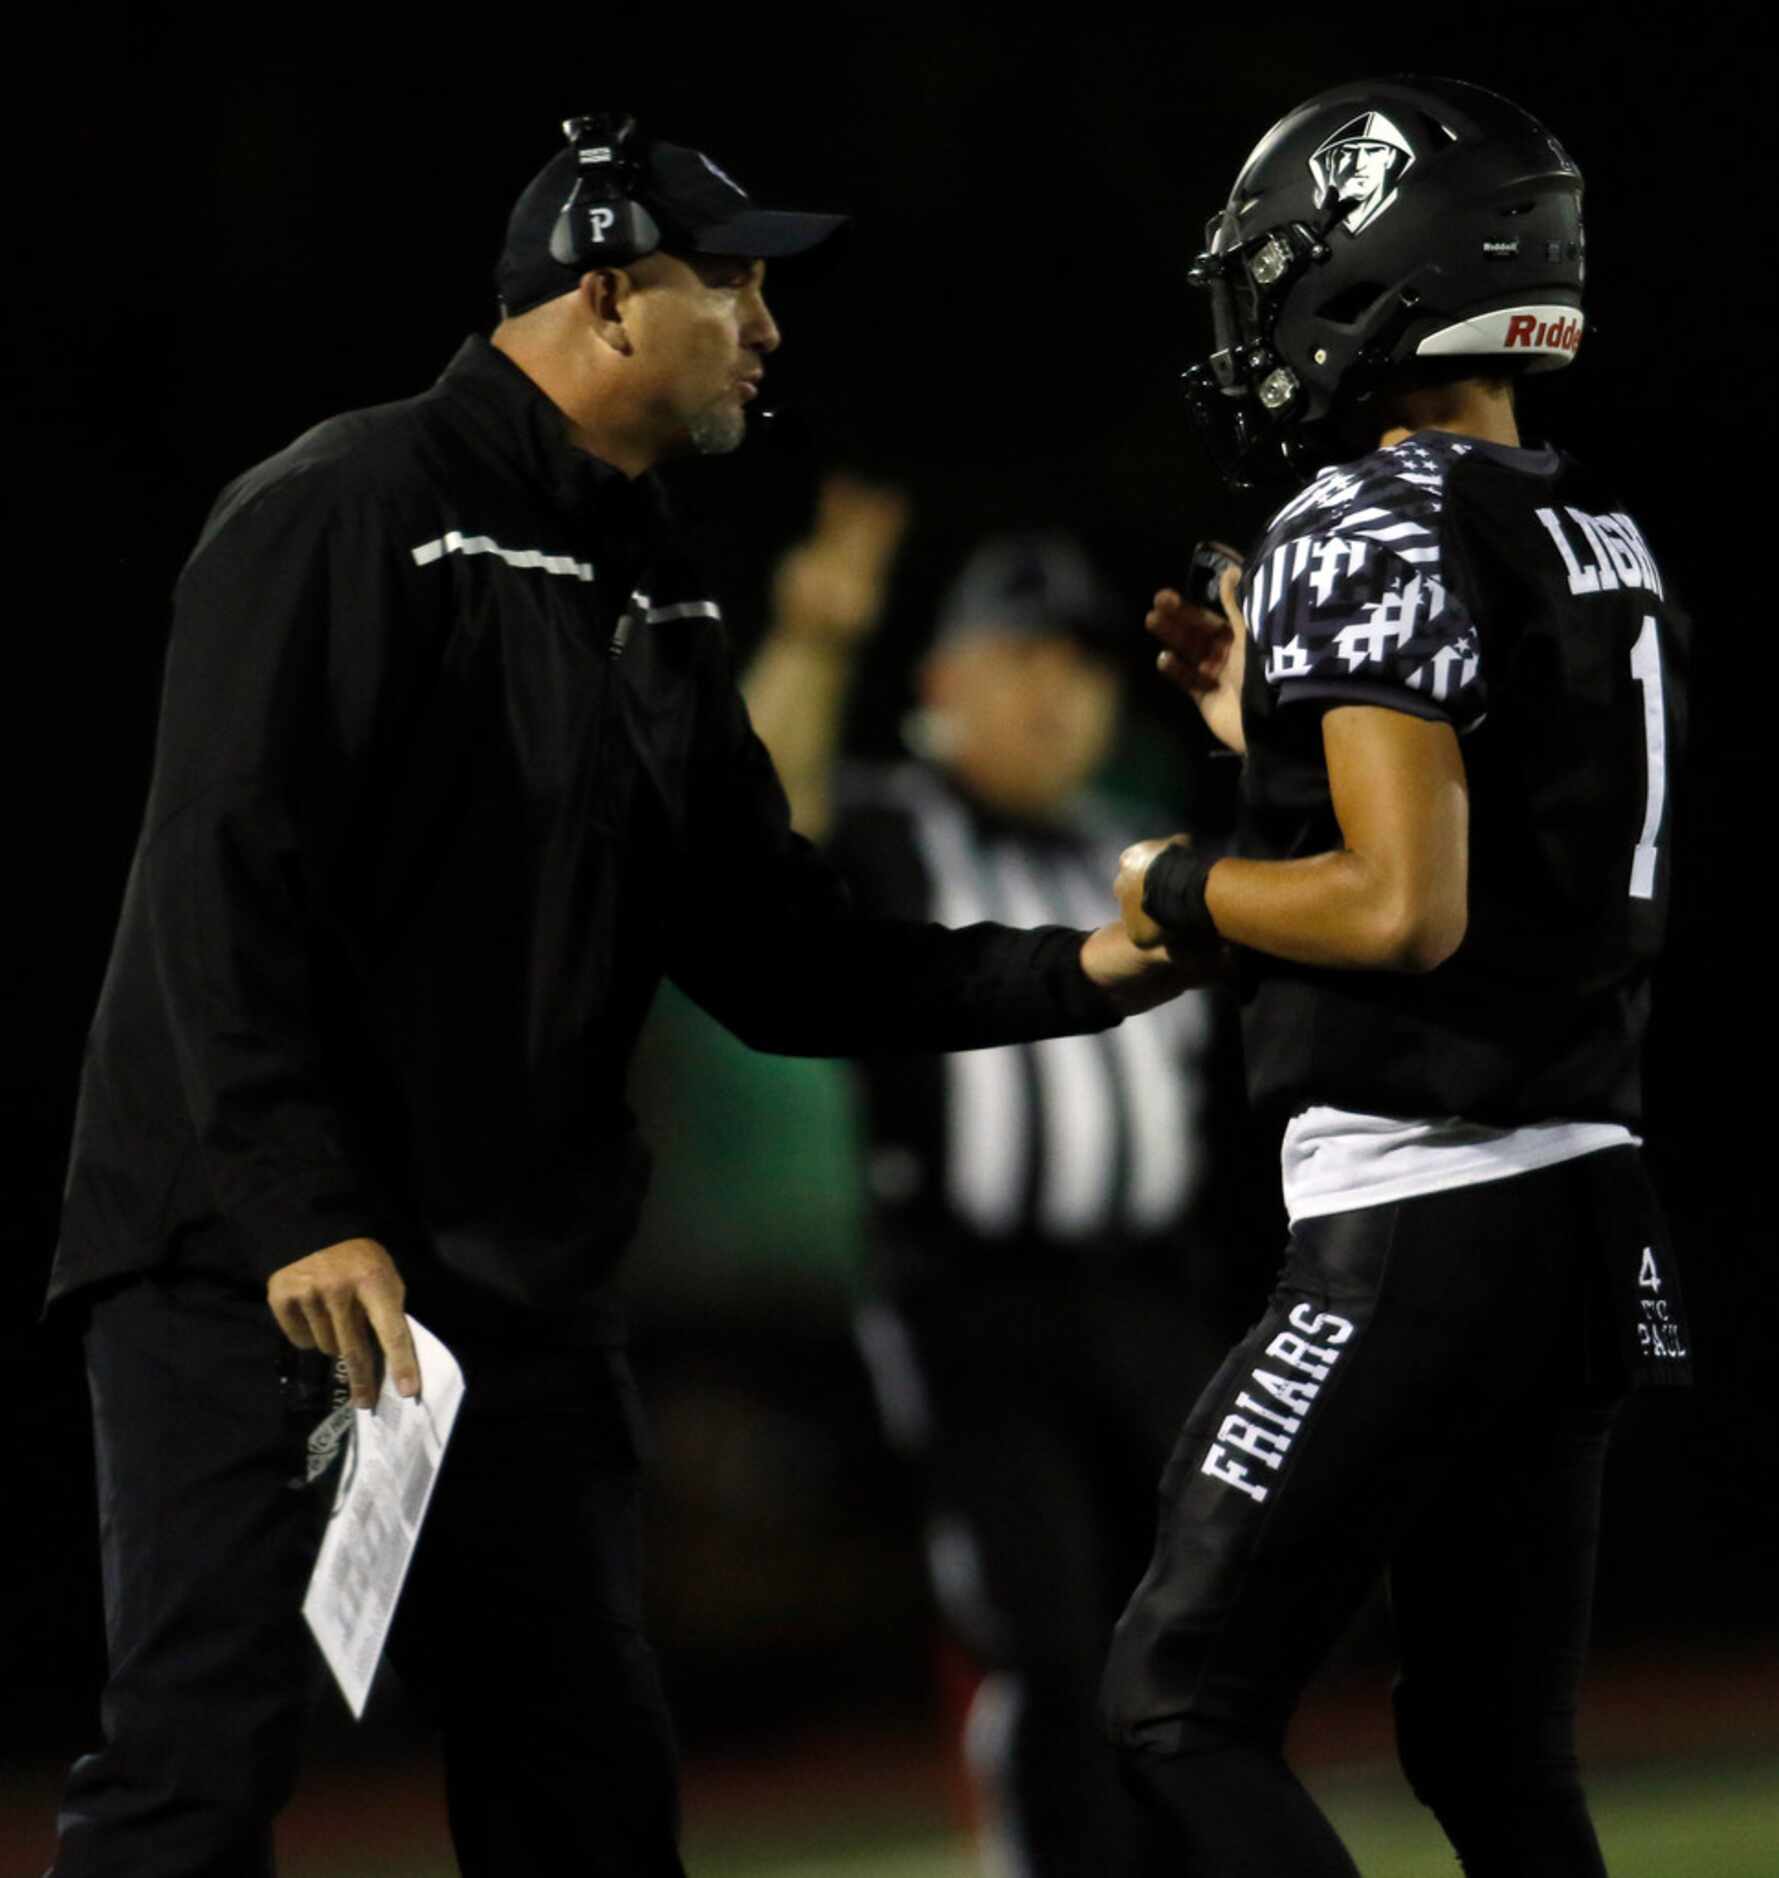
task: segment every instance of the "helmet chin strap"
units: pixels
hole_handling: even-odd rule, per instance
[[[1182,387],[1192,418],[1219,473],[1232,488],[1243,489],[1289,475],[1290,466],[1283,451],[1267,447],[1283,438],[1283,427],[1261,406],[1251,391],[1224,389],[1209,365],[1199,364],[1182,374]]]

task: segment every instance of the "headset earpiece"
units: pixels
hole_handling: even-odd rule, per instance
[[[549,253],[558,264],[582,271],[601,266],[622,266],[655,251],[662,241],[659,226],[646,208],[633,197],[639,167],[629,148],[635,133],[634,118],[598,113],[566,120],[562,126],[576,156],[575,184],[552,229]]]

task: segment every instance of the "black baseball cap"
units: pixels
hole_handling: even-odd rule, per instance
[[[666,142],[648,142],[638,153],[635,198],[654,218],[663,236],[659,247],[668,253],[728,255],[766,260],[795,255],[818,244],[848,220],[845,215],[766,208],[758,204],[729,173],[700,151]],[[562,265],[551,256],[551,233],[576,184],[577,158],[572,145],[557,152],[523,191],[509,218],[505,243],[495,271],[496,290],[509,318],[574,289],[584,270]]]
[[[1091,651],[1110,657],[1119,632],[1116,599],[1078,542],[1067,534],[1051,531],[1027,531],[988,539],[976,549],[948,591],[939,609],[935,646],[947,646],[982,632],[1031,637],[1068,636]]]

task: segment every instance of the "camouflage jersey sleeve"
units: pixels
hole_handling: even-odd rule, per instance
[[[1264,665],[1265,681],[1282,705],[1304,700],[1378,705],[1452,723],[1461,733],[1479,724],[1488,704],[1477,627],[1461,595],[1448,582],[1441,545],[1446,470],[1467,447],[1457,439],[1431,444],[1419,437],[1324,473],[1274,518],[1244,577],[1240,603]]]

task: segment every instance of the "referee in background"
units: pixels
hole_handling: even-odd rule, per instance
[[[1155,1485],[1179,1421],[1234,1333],[1223,1250],[1231,1155],[1210,1136],[1241,1111],[1231,1029],[1220,997],[1194,992],[1114,1033],[954,1056],[882,1052],[861,1058],[871,1202],[869,1293],[856,1324],[888,1437],[916,1463],[927,1512],[929,1574],[948,1628],[980,1673],[963,1735],[989,1868],[1030,1878],[1165,1872],[1095,1718],[1095,1692],[1113,1621],[1141,1571],[1152,1532]],[[864,911],[890,918],[1070,923],[1091,914],[1133,826],[1085,786],[1110,752],[1121,703],[1111,597],[1075,541],[1037,531],[982,542],[944,599],[907,733],[916,760],[874,768],[834,764],[855,654],[876,624],[907,505],[898,493],[837,475],[824,484],[814,534],[780,563],[774,625],[743,681],[752,716],[788,784],[796,825],[825,844]]]

